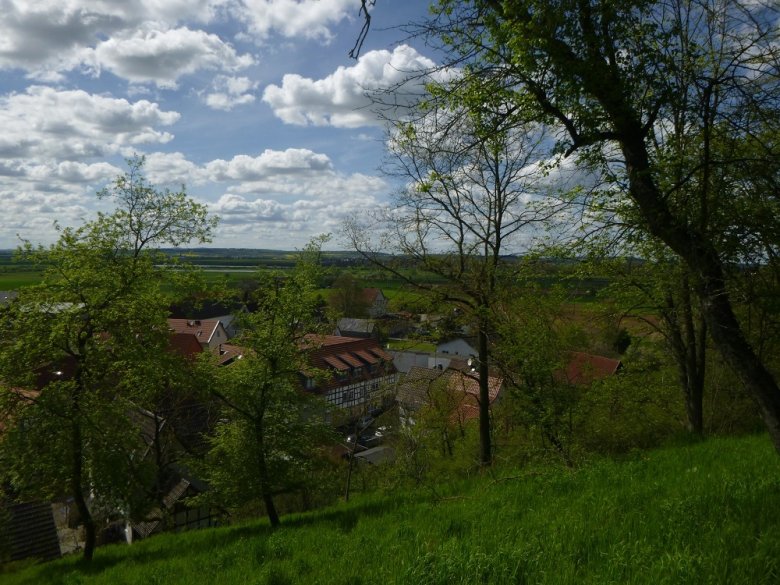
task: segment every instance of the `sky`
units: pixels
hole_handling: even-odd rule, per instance
[[[112,207],[94,193],[126,170],[125,158],[145,155],[145,173],[153,184],[178,190],[183,183],[188,194],[221,218],[212,247],[300,249],[312,236],[325,233],[338,234],[345,219],[385,203],[394,187],[380,170],[384,150],[382,121],[370,108],[365,90],[386,88],[435,63],[433,51],[394,27],[427,16],[426,0],[379,0],[372,14],[372,28],[357,61],[348,57],[362,25],[357,0],[0,0],[0,248],[15,248],[23,239],[46,246],[58,238],[54,225],[77,226]]]

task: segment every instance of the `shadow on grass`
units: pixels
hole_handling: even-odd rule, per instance
[[[98,548],[92,561],[66,559],[44,564],[32,570],[30,577],[17,582],[26,585],[72,583],[74,574],[87,577],[99,575],[124,563],[131,562],[138,565],[146,565],[176,558],[196,557],[222,548],[244,539],[256,539],[259,545],[265,542],[271,534],[290,528],[297,528],[327,524],[334,524],[347,533],[354,529],[361,517],[381,515],[395,508],[396,504],[392,500],[384,503],[376,502],[359,503],[346,509],[337,509],[283,517],[281,526],[275,530],[265,521],[182,533],[180,538],[169,534],[155,536],[131,546],[120,545]],[[167,538],[169,542],[162,546],[156,543],[158,538]]]

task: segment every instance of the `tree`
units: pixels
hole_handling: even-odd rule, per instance
[[[635,226],[665,245],[683,261],[694,278],[708,332],[724,360],[735,370],[760,407],[767,430],[780,452],[780,390],[774,377],[749,343],[734,310],[728,275],[734,261],[748,256],[761,261],[777,258],[777,193],[780,96],[778,6],[772,3],[708,0],[562,0],[558,2],[479,0],[467,1],[441,0],[436,30],[472,68],[518,94],[527,114],[561,128],[559,150],[616,179],[610,200],[630,211],[636,219]],[[740,177],[724,191],[713,180],[715,172]],[[669,167],[669,153],[674,153],[679,170]],[[689,211],[697,206],[696,221]],[[677,139],[680,148],[669,149]],[[746,167],[755,173],[746,177]]]
[[[343,272],[334,280],[331,293],[329,299],[330,306],[339,316],[348,317],[363,317],[367,316],[368,306],[363,289],[350,272]]]
[[[503,291],[496,303],[496,329],[495,360],[499,365],[506,384],[509,397],[503,401],[503,416],[507,432],[517,425],[526,430],[531,441],[537,433],[545,450],[550,448],[569,465],[573,463],[571,449],[573,431],[571,421],[578,394],[561,373],[566,371],[566,351],[571,349],[571,330],[562,315],[565,297],[562,290],[554,288],[543,290],[534,283],[536,275],[530,267],[526,272],[527,281],[517,283]]]
[[[306,334],[311,333],[316,302],[316,273],[319,245],[313,243],[302,254],[296,269],[290,274],[258,274],[257,309],[243,319],[241,336],[236,342],[243,348],[242,359],[217,370],[207,363],[208,390],[223,404],[223,415],[212,436],[204,472],[210,487],[209,498],[229,508],[237,508],[261,500],[273,528],[280,525],[275,496],[311,487],[312,473],[317,462],[326,459],[318,451],[329,437],[324,420],[324,405],[301,389],[300,372],[314,373],[306,362]]]
[[[441,276],[448,284],[433,287],[413,280],[414,286],[426,290],[440,300],[464,309],[475,323],[478,340],[478,374],[480,381],[480,462],[488,466],[492,459],[489,411],[488,375],[490,363],[491,308],[502,278],[510,278],[508,265],[501,257],[523,250],[543,219],[531,203],[540,189],[538,167],[544,135],[540,125],[525,124],[515,116],[516,105],[505,91],[465,73],[454,85],[431,85],[429,99],[423,100],[413,117],[394,122],[390,138],[388,171],[406,182],[390,210],[375,217],[375,225],[353,221],[347,230],[352,247],[375,263],[389,268],[408,281],[412,280],[404,271],[389,267],[383,252],[393,252],[420,269]]]
[[[688,430],[695,435],[702,435],[704,431],[704,399],[707,358],[707,339],[706,326],[688,269],[675,258],[661,252],[647,256],[648,262],[615,261],[608,269],[612,282],[606,291],[621,306],[622,316],[640,320],[662,335],[676,367],[686,414]]]
[[[155,252],[154,246],[209,241],[216,220],[208,218],[205,207],[188,200],[184,191],[156,190],[143,176],[143,157],[128,160],[129,170],[99,195],[117,200],[118,210],[102,215],[78,228],[59,228],[59,240],[49,247],[35,247],[26,241],[17,254],[44,269],[42,283],[21,290],[18,299],[2,316],[3,343],[0,347],[0,399],[10,411],[8,419],[13,424],[0,438],[0,452],[3,474],[17,492],[30,496],[57,497],[66,492],[73,498],[86,533],[84,559],[92,560],[97,532],[95,515],[101,504],[131,512],[143,461],[137,455],[145,446],[131,416],[140,407],[136,385],[139,370],[159,362],[156,357],[166,353],[169,336],[166,322],[168,301],[160,284],[167,279],[171,283],[176,276],[167,270],[164,255]]]

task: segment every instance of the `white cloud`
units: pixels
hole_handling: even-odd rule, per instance
[[[379,118],[370,110],[371,100],[366,96],[368,92],[394,87],[405,82],[403,95],[410,99],[421,91],[423,80],[419,74],[434,67],[434,63],[406,44],[389,51],[383,50],[366,52],[353,67],[340,67],[332,74],[324,79],[314,80],[295,74],[284,75],[281,86],[271,85],[264,90],[263,100],[270,105],[277,117],[290,124],[300,125],[331,126],[351,128],[379,124]]]
[[[88,209],[85,198],[79,193],[70,193],[59,191],[46,191],[39,189],[40,185],[31,184],[28,188],[21,188],[18,183],[9,184],[6,180],[0,179],[0,199],[4,211],[0,217],[0,247],[8,248],[18,245],[21,238],[37,243],[49,243],[56,238],[56,232],[52,229],[55,221],[63,225],[77,225],[93,215],[94,211]],[[51,189],[51,183],[46,183]]]
[[[4,129],[0,139],[0,159],[50,157],[56,160],[79,159],[116,153],[123,146],[150,143],[165,143],[173,137],[170,133],[159,130],[158,126],[170,126],[180,118],[178,112],[162,111],[157,104],[144,100],[134,102],[106,96],[90,94],[82,90],[59,91],[49,87],[31,86],[23,93],[14,93],[0,97],[0,127]]]
[[[94,51],[93,67],[97,72],[103,67],[120,77],[136,83],[154,82],[158,87],[175,88],[178,79],[182,76],[203,69],[233,71],[248,67],[254,63],[254,59],[250,54],[238,55],[233,47],[225,43],[217,36],[203,31],[186,28],[178,28],[164,31],[156,30],[136,31],[128,37],[115,37],[97,45]]]
[[[239,105],[246,105],[255,101],[255,95],[251,92],[257,88],[258,83],[252,81],[246,77],[231,77],[219,75],[215,78],[212,83],[211,93],[206,94],[204,101],[210,108],[228,111]]]
[[[252,56],[237,54],[228,43],[211,33],[191,28],[224,22],[232,15],[244,29],[234,37],[264,42],[273,33],[292,39],[314,39],[325,43],[332,38],[331,28],[352,14],[357,14],[358,4],[353,0],[128,0],[120,2],[111,0],[0,0],[0,69],[23,69],[36,81],[63,82],[63,74],[84,67],[92,73],[108,70],[133,82],[152,82],[161,87],[173,87],[180,76],[202,68],[235,71],[252,63]]]
[[[217,236],[224,245],[241,245],[247,241],[269,241],[276,249],[289,249],[302,246],[314,236],[324,233],[333,233],[340,230],[345,219],[355,214],[377,209],[382,203],[375,193],[356,190],[351,192],[337,191],[324,198],[300,198],[285,202],[259,195],[227,193],[210,206],[210,211],[220,216],[221,222]],[[335,180],[331,185],[336,186],[340,180]]]
[[[355,0],[243,0],[234,7],[235,14],[246,23],[250,33],[262,40],[266,39],[273,31],[289,38],[304,38],[327,42],[332,39],[331,27],[352,15],[357,15],[360,3]]]
[[[157,152],[147,154],[144,169],[147,178],[153,185],[167,185],[177,190],[182,184],[189,186],[202,184],[207,181],[207,175],[203,169],[189,160],[180,152],[166,153]],[[131,156],[133,152],[127,152],[124,156]]]
[[[240,154],[229,161],[218,159],[206,164],[206,169],[212,181],[256,181],[280,175],[298,175],[316,172],[330,171],[332,167],[330,160],[326,155],[316,153],[307,149],[288,149],[284,151],[265,150],[261,155],[254,157]]]
[[[95,46],[98,41],[126,31],[133,31],[146,22],[165,21],[173,24],[187,21],[208,22],[214,17],[220,7],[226,4],[226,0],[142,0],[119,2],[108,0],[3,0],[0,4],[0,68],[21,68],[36,74],[36,79],[41,79],[41,75],[52,75],[55,71],[72,69],[78,65],[83,49]]]

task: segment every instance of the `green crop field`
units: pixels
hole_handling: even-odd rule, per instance
[[[0,272],[0,289],[5,291],[14,290],[38,283],[41,279],[41,273],[37,271],[31,272],[23,272]]]

